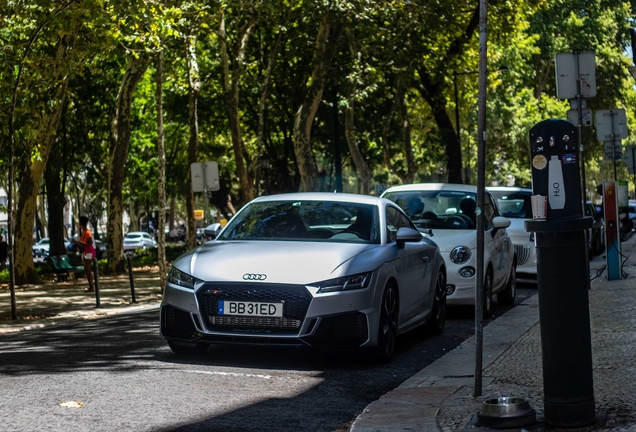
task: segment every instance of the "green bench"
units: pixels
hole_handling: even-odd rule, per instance
[[[78,274],[80,275],[84,274],[84,267],[81,265],[74,265],[71,261],[68,255],[60,255],[58,256],[51,256],[47,257],[47,261],[51,267],[54,274],[56,275],[58,282],[63,281],[67,281],[70,275],[74,279],[78,279]]]

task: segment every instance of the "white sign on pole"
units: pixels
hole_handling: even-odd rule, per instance
[[[577,97],[577,80],[580,80],[580,96],[585,97],[592,97],[596,96],[595,68],[595,54],[592,52],[583,52],[579,53],[556,53],[555,60],[557,83],[557,97],[561,99],[573,99]],[[577,56],[578,58],[578,78],[577,75]]]
[[[626,147],[623,160],[627,166],[630,174],[636,174],[636,145],[631,145]]]
[[[593,124],[592,117],[592,110],[583,108],[582,113],[582,126],[590,126]],[[567,114],[567,118],[568,122],[569,122],[575,126],[578,126],[578,110],[574,109],[570,109]]]
[[[609,110],[600,110],[596,111],[595,115],[597,138],[600,141],[608,141],[625,139],[628,135],[626,112],[624,109],[611,109]]]
[[[214,160],[209,162],[197,162],[191,164],[191,172],[193,192],[218,191],[220,187],[218,168],[218,163]]]

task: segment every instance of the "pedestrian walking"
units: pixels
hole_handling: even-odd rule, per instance
[[[80,238],[74,242],[78,244],[82,247],[82,258],[84,266],[85,274],[88,280],[89,287],[87,291],[92,292],[95,290],[92,275],[92,268],[93,260],[96,256],[92,233],[87,227],[88,219],[85,215],[79,218],[80,232]]]
[[[8,251],[9,249],[8,244],[4,239],[2,235],[0,235],[0,271],[1,271],[5,270],[6,266],[6,262],[8,257]]]

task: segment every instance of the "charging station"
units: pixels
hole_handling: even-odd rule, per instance
[[[608,181],[603,183],[603,205],[605,226],[606,246],[606,260],[608,280],[621,280],[621,253],[620,230],[620,225],[618,209],[618,190],[616,181]]]
[[[594,424],[596,420],[594,395],[588,289],[590,288],[589,267],[585,232],[592,227],[592,218],[583,216],[578,136],[575,126],[565,120],[551,119],[536,124],[530,131],[533,195],[546,197],[546,210],[545,219],[525,220],[526,232],[534,232],[537,257],[537,286],[538,290],[543,372],[545,421],[547,425],[561,427],[580,427]]]

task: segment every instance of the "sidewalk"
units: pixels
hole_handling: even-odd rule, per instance
[[[89,286],[85,278],[64,282],[46,281],[41,284],[16,287],[16,300],[18,316],[18,321],[11,320],[10,290],[7,284],[0,285],[0,335],[65,322],[89,319],[131,311],[158,308],[161,301],[161,293],[158,269],[143,268],[133,271],[136,303],[132,303],[129,274],[114,276],[99,276],[100,307],[96,308],[96,293],[83,291]]]
[[[474,397],[474,336],[367,407],[357,418],[350,429],[351,432],[404,431],[446,432],[491,430],[470,425],[485,400],[497,396],[512,396],[526,399],[537,414],[537,424],[524,429],[529,432],[557,429],[543,427],[543,383],[538,301],[535,295],[486,326],[484,332],[482,397]],[[616,281],[607,281],[606,271],[592,282],[589,294],[592,344],[593,370],[597,424],[592,427],[566,430],[586,430],[636,431],[636,356],[636,234],[622,244],[622,254],[629,258],[623,268],[629,277]],[[606,263],[602,254],[589,263],[593,277]]]

